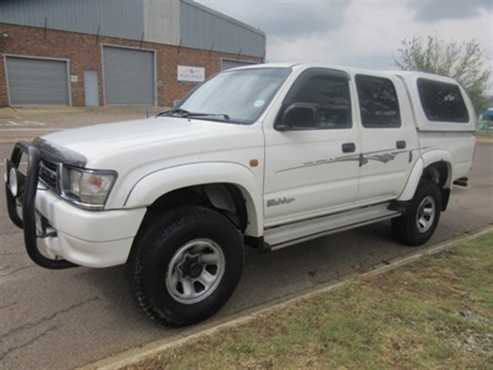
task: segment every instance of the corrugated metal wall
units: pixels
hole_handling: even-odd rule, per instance
[[[237,60],[233,60],[223,59],[221,68],[222,70],[226,70],[234,68],[246,66],[256,64],[248,61]]]
[[[180,0],[144,0],[144,12],[145,34],[145,40],[147,41],[175,45],[179,44],[180,36]]]
[[[181,0],[181,14],[180,21],[181,45],[188,47],[225,52],[236,54],[264,57],[265,53],[265,36],[262,32],[235,20],[189,0]]]
[[[39,27],[44,27],[46,21],[46,26],[51,29],[65,30],[82,33],[95,34],[99,31],[101,35],[119,37],[130,39],[140,39],[144,30],[144,20],[142,0],[13,0],[0,0],[0,22]]]
[[[190,0],[0,0],[0,23],[7,23],[47,28],[91,34],[95,34],[139,40],[144,36],[145,41],[202,49],[259,57],[264,57],[266,40],[264,33],[254,28]]]

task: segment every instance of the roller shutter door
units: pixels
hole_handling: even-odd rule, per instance
[[[68,105],[70,102],[69,95],[67,62],[51,60],[13,57],[6,57],[8,86],[11,105]]]
[[[149,51],[112,47],[103,47],[103,54],[104,79],[105,93],[105,104],[124,105],[140,104],[145,105],[154,105],[155,99],[154,53]]]
[[[226,70],[229,69],[234,68],[251,65],[256,64],[258,63],[244,61],[234,60],[226,60],[226,59],[222,61],[222,70]]]

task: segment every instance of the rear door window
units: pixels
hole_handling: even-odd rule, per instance
[[[362,123],[365,128],[392,128],[401,126],[401,119],[398,99],[394,84],[390,79],[372,76],[362,75],[357,75],[356,79]]]
[[[418,89],[422,106],[428,120],[435,122],[446,122],[469,123],[469,115],[460,90],[456,84],[440,82],[427,79],[418,79]]]

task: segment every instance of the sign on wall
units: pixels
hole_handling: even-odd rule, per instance
[[[205,72],[205,68],[201,67],[188,66],[178,65],[177,77],[178,81],[185,82],[204,82],[206,73]]]

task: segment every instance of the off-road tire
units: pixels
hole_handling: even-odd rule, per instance
[[[127,266],[127,271],[133,296],[141,310],[151,319],[165,326],[178,327],[189,325],[205,320],[214,314],[225,304],[232,294],[240,279],[242,273],[244,258],[244,248],[242,235],[236,227],[223,215],[213,210],[202,207],[183,207],[170,211],[155,219],[141,235],[134,245]],[[219,245],[224,255],[226,263],[223,276],[219,284],[213,293],[202,301],[195,304],[183,304],[174,299],[167,289],[165,281],[169,264],[177,250],[188,242],[197,238],[206,238],[212,240]]]
[[[407,246],[414,247],[420,246],[426,243],[432,236],[439,222],[442,205],[442,197],[440,189],[438,185],[432,182],[422,182],[419,186],[414,197],[402,216],[392,219],[392,234],[394,239]],[[424,232],[419,231],[417,219],[418,211],[420,205],[427,196],[433,198],[435,202],[435,211],[433,221],[429,229]]]

